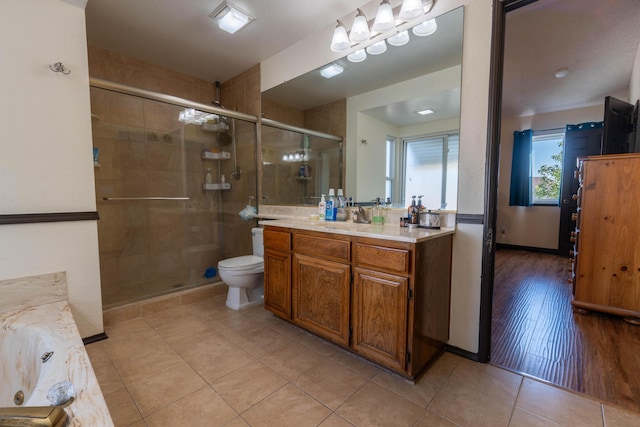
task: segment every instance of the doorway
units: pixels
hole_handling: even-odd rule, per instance
[[[548,288],[547,292],[554,292],[557,300],[564,299],[566,304],[562,307],[550,305],[547,313],[536,312],[537,319],[550,319],[549,315],[562,311],[565,320],[571,320],[563,332],[573,333],[571,339],[554,341],[554,337],[543,332],[528,338],[530,344],[534,339],[547,354],[573,351],[574,362],[570,369],[581,372],[581,378],[576,375],[563,383],[550,378],[545,379],[561,386],[585,393],[584,383],[595,379],[588,377],[590,372],[597,371],[608,372],[603,376],[599,376],[597,382],[603,377],[615,377],[616,373],[605,366],[587,365],[588,356],[610,357],[609,361],[619,361],[624,375],[625,367],[637,365],[636,357],[607,353],[620,342],[637,343],[637,332],[631,329],[631,337],[608,339],[615,335],[607,331],[619,331],[623,326],[610,317],[594,315],[586,317],[576,316],[571,313],[569,303],[571,296],[570,288],[564,287],[567,274],[563,260],[555,256],[544,260],[545,254],[527,254],[524,258],[518,259],[518,253],[509,253],[509,258],[495,251],[495,238],[500,238],[500,228],[496,227],[498,215],[498,177],[500,153],[499,140],[506,141],[500,130],[505,119],[503,108],[503,92],[507,93],[509,87],[503,87],[502,67],[505,60],[505,49],[506,17],[508,12],[523,8],[517,14],[524,14],[526,5],[534,6],[538,11],[548,4],[558,3],[551,0],[494,2],[494,33],[492,63],[493,67],[490,112],[489,137],[491,141],[488,148],[487,207],[485,214],[485,249],[483,255],[483,270],[481,308],[480,360],[489,361],[494,358],[505,360],[504,354],[495,353],[492,344],[501,336],[492,337],[491,328],[495,312],[503,307],[500,302],[494,301],[494,296],[498,295],[500,282],[506,276],[512,278],[521,274],[520,287],[525,287],[538,281],[557,282],[557,288]],[[603,386],[619,393],[620,400],[615,396],[602,396],[603,400],[616,402],[624,406],[625,393],[630,401],[638,394],[640,379],[634,378],[629,384],[615,383]],[[532,299],[523,302],[514,300],[508,301],[512,305],[522,304],[521,309],[514,311],[524,326],[529,321],[525,317],[536,303],[534,292]],[[510,332],[503,335],[504,339],[511,339],[513,348],[519,345],[524,346],[524,333]],[[597,336],[607,338],[607,343],[592,340],[591,332],[584,332],[584,323],[593,323],[591,330]],[[521,363],[518,368],[510,368],[525,374],[540,377],[537,373],[527,372],[527,363]],[[522,271],[522,266],[529,262],[536,274]],[[542,272],[548,273],[548,277],[538,274]],[[597,120],[597,118],[589,118],[582,121]],[[562,125],[573,122],[567,119]],[[625,4],[630,7],[637,7],[629,3]],[[516,275],[516,265],[520,270]],[[501,274],[508,269],[507,275]],[[582,11],[586,10],[583,3]]]

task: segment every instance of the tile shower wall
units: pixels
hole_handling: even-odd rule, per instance
[[[99,149],[99,167],[95,168],[97,206],[101,218],[98,222],[103,304],[107,308],[211,282],[203,273],[207,267],[215,267],[220,259],[251,253],[250,229],[256,222],[242,221],[237,214],[246,204],[248,196],[256,194],[256,124],[236,120],[237,162],[243,173],[237,180],[231,177],[233,160],[201,160],[201,150],[212,148],[232,152],[231,144],[220,144],[217,133],[207,132],[194,125],[183,126],[178,120],[179,107],[95,88],[91,88],[91,98],[94,147]],[[90,47],[90,75],[96,77],[210,104],[215,97],[214,85],[203,81]],[[203,191],[202,186],[207,168],[211,168],[215,183],[223,173],[232,186],[231,191]],[[189,201],[104,201],[104,197],[134,198],[139,197],[188,197]]]

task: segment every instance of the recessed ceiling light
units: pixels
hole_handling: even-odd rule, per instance
[[[555,77],[558,78],[562,78],[567,76],[569,71],[570,70],[566,67],[564,67],[557,69],[555,72]]]
[[[344,68],[337,64],[333,63],[325,67],[320,70],[320,73],[323,77],[328,79],[340,74],[344,71]]]
[[[417,114],[422,115],[426,115],[433,114],[435,111],[432,109],[428,108],[420,111],[416,111]]]

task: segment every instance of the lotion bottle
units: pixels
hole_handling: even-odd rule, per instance
[[[325,220],[332,221],[336,220],[335,219],[336,203],[335,197],[335,193],[333,188],[332,187],[329,191],[329,197],[327,201],[326,200]]]
[[[208,168],[207,171],[205,178],[205,183],[207,184],[211,184],[213,180],[211,172],[211,168]]]
[[[321,196],[321,199],[319,203],[319,219],[321,220],[325,220],[326,208],[326,203],[325,196],[323,193]]]

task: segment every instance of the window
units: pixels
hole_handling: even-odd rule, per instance
[[[457,209],[458,156],[459,136],[456,134],[413,138],[403,140],[403,198],[401,202],[402,206],[408,206],[411,202],[412,196],[422,196],[423,205],[430,209]]]
[[[564,137],[564,133],[555,133],[541,132],[533,131],[530,162],[531,166],[531,183],[530,187],[531,191],[531,199],[533,205],[559,205],[561,177],[562,175],[562,161]]]
[[[396,153],[396,142],[395,138],[388,137],[386,141],[386,161],[385,184],[385,200],[394,200],[394,181],[395,175]]]

